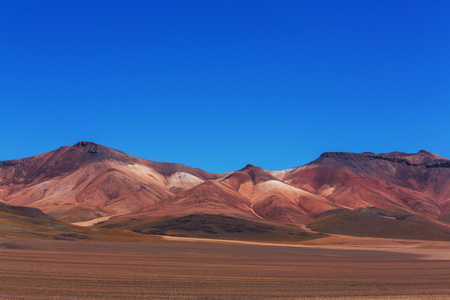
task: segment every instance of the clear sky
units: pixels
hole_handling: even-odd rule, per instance
[[[35,155],[83,140],[92,141],[150,160],[177,162],[215,172],[235,171],[250,163],[270,170],[290,168],[308,163],[326,151],[369,152],[416,152],[422,149],[450,158],[450,1],[354,1],[282,0],[278,1],[214,0],[95,1],[89,0],[1,0],[0,5],[0,161]]]

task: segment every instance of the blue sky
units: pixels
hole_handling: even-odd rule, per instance
[[[271,170],[295,167],[313,160],[325,151],[372,152],[417,152],[422,148],[450,159],[450,1],[249,1],[241,0],[171,1],[3,0],[0,4],[0,85],[1,119],[0,160],[27,157],[85,140],[96,142],[149,160],[177,162],[215,172],[233,171],[251,163]]]

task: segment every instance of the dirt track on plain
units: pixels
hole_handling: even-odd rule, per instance
[[[304,298],[327,299],[331,298],[392,299],[450,299],[450,260],[424,260],[427,249],[415,248],[408,253],[367,250],[256,245],[216,244],[199,242],[171,243],[130,243],[51,241],[24,239],[0,239],[0,299],[289,299]]]

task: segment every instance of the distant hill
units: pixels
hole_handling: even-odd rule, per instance
[[[12,206],[4,203],[0,203],[0,238],[8,237],[12,236],[17,237],[36,238],[73,241],[76,240],[92,240],[115,241],[139,241],[148,239],[138,234],[129,233],[118,230],[100,229],[87,228],[76,226],[60,221],[48,216],[38,209],[34,208],[17,206]]]
[[[46,219],[48,215],[59,221],[74,222],[103,220],[102,226],[117,225],[137,231],[153,232],[148,224],[192,216],[191,223],[217,216],[217,222],[223,224],[223,217],[228,217],[240,224],[240,220],[303,227],[305,223],[313,231],[339,234],[395,237],[446,239],[450,217],[450,160],[424,150],[411,154],[396,152],[378,154],[330,152],[322,154],[318,159],[306,165],[286,170],[268,171],[249,164],[241,170],[224,174],[213,174],[200,169],[174,163],[161,163],[131,156],[123,152],[90,142],[80,142],[72,146],[65,146],[53,151],[27,158],[0,162],[0,203],[36,208],[41,211],[0,206],[8,214],[15,210],[22,210],[27,217]],[[153,221],[129,224],[125,221],[138,218],[149,218]],[[368,225],[371,221],[379,225],[376,230]],[[382,211],[385,216],[364,213]],[[419,228],[423,228],[423,234],[414,234]],[[395,232],[387,228],[400,228]],[[397,217],[399,213],[406,218]]]

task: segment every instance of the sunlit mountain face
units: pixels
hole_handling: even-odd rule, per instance
[[[356,230],[368,222],[374,224],[379,222],[379,228],[398,228],[398,235],[410,235],[407,228],[427,228],[425,232],[450,229],[450,160],[423,150],[413,154],[395,152],[378,154],[370,153],[324,153],[316,160],[306,165],[286,170],[270,171],[251,165],[231,173],[215,174],[181,164],[156,162],[131,156],[123,152],[90,142],[80,142],[72,146],[65,146],[53,151],[27,158],[0,162],[0,200],[8,205],[33,207],[59,221],[74,223],[81,222],[126,224],[128,219],[147,218],[154,220],[204,215],[209,217],[217,215],[245,220],[310,227],[319,232],[332,232],[334,228],[344,234],[369,235],[375,231],[380,234],[378,229]]]

